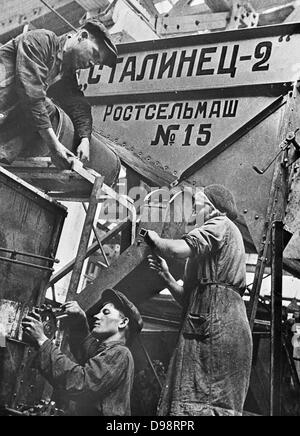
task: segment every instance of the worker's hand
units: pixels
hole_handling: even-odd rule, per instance
[[[77,302],[73,301],[68,301],[70,302],[65,303],[62,307],[64,322],[66,321],[66,326],[72,327],[73,329],[80,330],[83,335],[87,335],[89,332],[89,328],[86,315],[82,308],[81,308]]]
[[[66,148],[62,144],[58,142],[50,149],[52,163],[58,168],[64,170],[70,170],[72,167],[73,162],[76,158],[74,154]]]
[[[26,334],[32,339],[36,342],[37,345],[41,347],[48,339],[44,332],[44,328],[41,319],[40,315],[34,311],[32,311],[23,319],[22,324],[23,329]]]
[[[77,157],[82,161],[80,162],[87,163],[90,159],[90,142],[88,138],[82,138],[81,142],[77,149]]]
[[[150,255],[149,257],[148,255],[148,262],[150,269],[156,272],[161,278],[167,282],[169,281],[170,277],[170,273],[168,265],[166,261],[162,258],[163,257]]]
[[[86,315],[84,311],[82,309],[77,302],[73,301],[69,301],[62,306],[63,313],[69,317],[70,318],[74,319],[78,319],[82,318],[86,319]]]

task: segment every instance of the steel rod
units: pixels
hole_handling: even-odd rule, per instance
[[[272,297],[271,304],[271,308],[272,312],[271,317],[271,379],[270,394],[271,398],[270,405],[270,416],[281,416],[281,390],[282,368],[282,305],[283,259],[283,221],[275,221],[272,226],[272,282],[271,293]]]
[[[57,259],[55,259],[38,255],[36,254],[18,251],[0,247],[0,251],[16,255],[20,255],[26,257],[31,257],[36,259],[48,261],[53,263],[57,263],[61,262]]]
[[[52,287],[51,285],[52,299],[54,302],[57,302],[56,294],[55,289],[55,285],[53,285]]]
[[[260,251],[257,263],[256,268],[252,290],[250,296],[250,301],[248,309],[248,316],[251,329],[253,331],[254,324],[258,306],[259,298],[262,282],[264,278],[264,275],[269,244],[271,236],[271,229],[267,229],[267,236]]]
[[[19,265],[26,266],[31,268],[40,269],[40,270],[53,272],[55,270],[52,268],[46,267],[33,264],[25,262],[19,261],[12,259],[1,257],[0,258],[0,262],[2,261],[4,262],[11,263]]]
[[[68,20],[67,20],[58,12],[50,5],[44,0],[40,0],[47,8],[55,14],[63,21],[73,30],[77,32],[76,26],[75,28]]]

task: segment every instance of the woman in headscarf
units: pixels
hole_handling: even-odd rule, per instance
[[[241,416],[249,386],[252,358],[252,337],[244,303],[242,297],[246,288],[246,270],[245,251],[242,236],[238,228],[232,221],[237,218],[238,214],[234,198],[230,191],[219,185],[211,185],[198,193],[195,199],[197,219],[197,227],[180,240],[169,240],[160,238],[155,232],[149,231],[150,245],[155,248],[153,256],[149,256],[149,266],[161,276],[172,294],[183,309],[183,322],[177,346],[170,363],[166,382],[163,389],[158,411],[160,416]],[[172,276],[164,258],[187,259],[183,286],[179,285]]]

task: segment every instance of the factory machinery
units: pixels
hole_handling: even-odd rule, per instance
[[[34,307],[40,307],[48,337],[60,343],[62,334],[56,315],[55,284],[72,272],[67,299],[76,299],[88,313],[97,305],[104,289],[111,287],[121,290],[142,309],[146,322],[156,320],[161,327],[152,332],[146,329],[142,336],[143,343],[135,344],[136,360],[150,367],[154,385],[161,386],[164,372],[156,361],[163,361],[167,365],[179,326],[179,310],[168,300],[157,296],[164,284],[147,267],[146,257],[150,249],[145,240],[143,230],[153,229],[165,237],[177,238],[196,225],[187,214],[195,189],[216,183],[224,185],[232,191],[237,201],[239,216],[236,222],[242,233],[247,253],[258,254],[253,283],[248,289],[247,309],[255,343],[253,370],[246,411],[258,415],[276,415],[288,413],[281,401],[286,397],[298,402],[300,383],[290,344],[286,320],[282,315],[283,270],[300,279],[299,229],[300,173],[300,121],[298,80],[300,76],[300,24],[295,23],[119,45],[119,57],[115,69],[96,67],[80,74],[80,84],[93,105],[95,140],[119,159],[111,158],[111,173],[119,171],[118,160],[127,168],[127,191],[120,193],[113,180],[102,177],[101,171],[82,167],[78,162],[71,171],[62,172],[48,165],[47,158],[18,161],[13,166],[0,169],[0,300],[1,312],[0,403],[5,414],[59,414],[64,412],[53,401],[52,392],[34,368],[34,353],[21,329],[22,317]],[[66,212],[59,200],[81,201],[89,204],[77,256],[73,261],[53,275],[53,267]],[[104,235],[93,224],[98,205],[108,200],[121,206],[124,213]],[[98,274],[77,294],[84,261],[99,253]],[[261,301],[260,289],[267,270],[271,270],[272,282],[271,305]],[[103,246],[116,239],[121,243],[120,253],[112,262],[108,261]],[[177,279],[181,279],[184,265],[171,262],[171,270]],[[47,288],[52,290],[53,300],[45,299]],[[91,232],[95,232],[95,243],[88,247]],[[162,323],[168,327],[162,334]]]

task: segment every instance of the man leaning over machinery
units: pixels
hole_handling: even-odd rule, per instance
[[[59,105],[71,118],[76,132],[76,155],[83,161],[89,160],[92,125],[91,107],[78,86],[76,71],[80,69],[85,69],[97,64],[101,66],[106,65],[112,67],[116,64],[117,50],[103,24],[94,19],[86,22],[79,30],[60,37],[50,31],[43,29],[34,30],[18,36],[0,48],[0,163],[10,164],[21,154],[30,156],[33,148],[40,148],[41,141],[51,157],[53,162],[59,169],[69,169],[75,156],[60,141],[53,128],[57,117],[57,109],[53,101]]]

